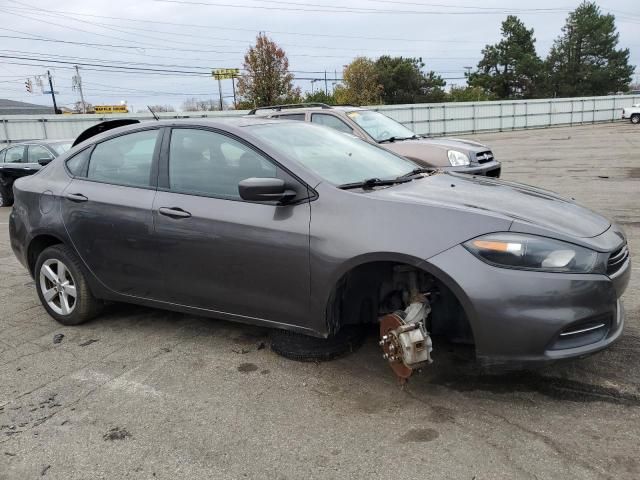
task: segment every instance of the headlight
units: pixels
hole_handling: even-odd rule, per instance
[[[470,164],[469,157],[463,153],[455,150],[448,150],[448,157],[449,161],[452,166],[465,166]]]
[[[548,238],[529,235],[509,233],[496,233],[479,237],[464,243],[464,247],[477,257],[485,262],[499,267],[556,272],[579,273],[604,273],[605,269],[604,264],[598,264],[598,256],[597,252],[579,246]]]

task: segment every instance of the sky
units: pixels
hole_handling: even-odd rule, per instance
[[[186,97],[218,100],[218,84],[210,75],[213,68],[242,68],[243,53],[254,43],[257,32],[264,32],[285,49],[298,86],[305,92],[326,87],[331,90],[345,65],[357,56],[377,57],[384,54],[421,57],[429,70],[433,70],[447,80],[448,85],[464,85],[465,67],[476,68],[483,46],[500,41],[500,24],[508,14],[515,14],[530,28],[534,28],[538,54],[544,57],[559,34],[569,12],[579,4],[578,0],[539,0],[532,2],[496,0],[307,0],[0,0],[0,97],[51,106],[51,95],[42,94],[34,78],[51,71],[59,106],[70,106],[81,98],[73,88],[74,65],[78,63],[86,102],[96,105],[127,103],[132,111],[145,109],[146,105],[169,104],[179,110]],[[621,46],[631,50],[631,63],[637,66],[634,82],[640,81],[640,0],[602,0],[598,2],[603,12],[615,14]],[[232,103],[232,80],[223,80],[222,86],[225,103]],[[28,77],[34,82],[33,94],[26,93],[25,84]]]

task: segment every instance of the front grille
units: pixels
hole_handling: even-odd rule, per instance
[[[484,151],[476,154],[476,161],[481,164],[489,162],[494,160],[494,157],[491,151]]]
[[[607,264],[607,274],[610,275],[615,274],[625,263],[629,256],[629,253],[627,244],[624,244],[622,247],[615,251],[610,254]]]

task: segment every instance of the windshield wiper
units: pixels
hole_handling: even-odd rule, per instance
[[[413,136],[405,137],[398,137],[392,136],[386,139],[378,140],[377,142],[381,144],[382,143],[394,143],[392,142],[407,140],[412,139],[416,139],[420,138],[418,136],[414,134]]]
[[[391,185],[399,183],[405,183],[411,180],[408,178],[403,178],[399,177],[392,179],[388,179],[370,178],[362,181],[350,183],[346,183],[338,186],[338,188],[346,190],[347,189],[361,188],[365,189],[369,189],[378,186],[384,186]]]
[[[418,167],[409,172],[398,177],[396,178],[399,179],[404,179],[408,178],[424,173],[432,173],[437,168],[432,168]]]

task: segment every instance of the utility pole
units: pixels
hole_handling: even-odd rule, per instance
[[[224,110],[223,109],[223,101],[221,83],[221,79],[219,75],[218,74],[217,78],[219,90],[219,103],[220,111]]]
[[[49,70],[47,70],[48,82],[50,87],[50,91],[52,98],[54,109],[54,114],[58,114],[58,110],[55,97],[55,94],[52,82],[52,78]]]
[[[236,89],[235,86],[235,76],[234,76],[230,79],[232,79],[233,97],[234,105],[234,110],[237,109]]]
[[[79,69],[78,65],[75,65],[76,76],[74,77],[73,82],[74,88],[78,89],[80,94],[82,109],[82,113],[86,115],[86,104],[84,98],[82,87],[82,81],[81,77],[79,73]]]
[[[325,69],[324,74],[325,92],[326,96],[328,96],[328,88],[327,73]]]

